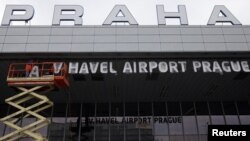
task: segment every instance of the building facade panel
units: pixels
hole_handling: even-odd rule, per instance
[[[50,36],[39,36],[41,35],[37,36],[30,36],[32,35],[28,36],[27,44],[28,43],[29,45],[29,43],[33,44],[31,43],[36,44],[42,44],[43,42],[43,44],[47,43],[47,45],[50,41]]]
[[[93,44],[86,43],[84,44],[72,44],[72,46],[70,52],[74,53],[74,52],[78,53],[76,52],[93,52],[94,50]]]
[[[201,26],[181,27],[165,27],[161,26],[157,27],[156,26],[120,27],[121,26],[113,27],[90,26],[84,27],[48,27],[36,26],[34,27],[10,27],[6,28],[2,27],[0,39],[0,43],[7,44],[79,44],[92,44],[93,49],[89,50],[96,50],[93,46],[100,46],[95,44],[107,43],[112,45],[107,50],[113,48],[112,52],[120,52],[116,44],[132,43],[138,45],[140,52],[147,52],[151,50],[163,52],[167,52],[169,48],[171,52],[175,50],[172,43],[182,44],[183,50],[189,52],[202,52],[223,51],[227,52],[236,51],[248,51],[249,46],[249,36],[244,30],[248,31],[249,26],[223,27],[219,26],[211,27]],[[58,51],[67,53],[70,49],[62,47],[58,47]],[[176,52],[182,51],[181,46],[177,46]],[[19,48],[19,49],[15,51],[20,53],[25,50]],[[157,47],[149,47],[149,45],[154,45],[158,43]],[[163,49],[159,48],[159,43],[162,43]],[[135,52],[134,47],[133,46],[131,52]],[[130,52],[128,47],[126,51]],[[97,49],[99,53],[102,50]],[[4,50],[8,50],[5,46]],[[145,44],[145,47],[141,46]]]
[[[43,26],[39,27],[36,26],[29,29],[29,35],[32,36],[47,36],[51,35],[51,28],[53,27],[47,27]]]
[[[223,27],[219,26],[211,27],[204,26],[180,27],[163,27],[161,26],[157,27],[153,26],[125,27],[102,27],[98,26],[76,27],[44,27],[41,26],[37,27],[12,27],[6,28],[2,27],[1,33],[0,40],[3,44],[45,44],[47,43],[52,44],[82,44],[93,44],[93,49],[90,50],[95,50],[94,48],[95,44],[108,43],[113,45],[107,50],[114,49],[113,52],[120,51],[122,52],[122,50],[116,50],[117,43],[137,43],[140,49],[140,52],[143,52],[143,48],[142,44],[147,43],[144,52],[148,52],[152,49],[148,50],[150,44],[152,45],[160,43],[164,46],[167,46],[163,43],[179,43],[183,44],[184,51],[191,52],[200,52],[213,51],[215,48],[215,51],[247,51],[249,43],[249,34],[244,34],[243,30],[248,29],[248,26],[236,27]],[[159,44],[156,50],[153,46],[149,48],[151,48],[155,51],[159,51],[168,52],[163,48],[159,50]],[[63,47],[58,50],[58,52],[68,52],[68,49],[64,50],[63,51]],[[178,45],[175,52],[182,51]],[[174,48],[169,44],[170,46],[165,48]],[[130,51],[135,52],[134,48]],[[8,50],[5,46],[4,50]],[[129,48],[125,50],[129,52]],[[214,31],[211,34],[210,31]]]
[[[2,52],[5,53],[10,53],[21,52],[25,52],[26,44],[4,44],[3,47]]]
[[[12,44],[10,43],[15,44],[15,43],[18,44],[23,44],[27,43],[27,40],[28,36],[6,36],[4,41],[5,41],[6,44]]]
[[[181,34],[184,35],[201,35],[202,31],[201,33],[201,28],[199,26],[195,27],[191,27],[187,26],[188,27],[180,27]]]
[[[206,26],[208,27],[201,27],[202,33],[202,34],[207,35],[223,35],[223,32],[221,27],[212,27]]]
[[[48,50],[49,48],[49,44],[48,43],[46,44],[42,44],[38,43],[40,44],[35,43],[31,44],[33,43],[29,44],[26,44],[26,50],[25,48],[26,52],[41,53],[50,51]]]
[[[21,35],[26,35],[26,37],[29,33],[30,28],[29,27],[21,26],[19,27],[14,27],[8,28],[6,35],[12,35],[16,36]]]
[[[233,72],[235,66],[229,66],[230,72],[228,70],[218,73],[218,69],[225,69],[225,67],[218,68],[224,63],[230,65],[231,62],[240,60],[249,61],[249,52],[250,46],[248,30],[249,26],[235,26],[231,27],[215,26],[123,26],[108,26],[58,27],[54,26],[48,27],[11,27],[5,28],[0,28],[0,48],[3,59],[0,68],[6,68],[12,62],[26,62],[31,60],[48,61],[61,61],[78,63],[79,67],[76,74],[70,74],[70,90],[55,90],[50,96],[55,102],[53,109],[46,114],[52,121],[48,128],[44,128],[40,132],[51,140],[83,140],[87,139],[95,141],[103,140],[126,141],[206,141],[208,125],[243,125],[250,124],[250,113],[249,94],[249,79],[248,72]],[[2,82],[6,80],[7,68],[0,72]],[[91,72],[95,67],[90,63],[103,64],[96,67],[97,73]],[[81,74],[79,69],[88,69],[90,74]],[[124,63],[129,64],[126,69],[132,74],[124,73]],[[0,130],[0,134],[7,134],[11,129]],[[106,70],[111,71],[115,70],[121,73],[101,73]],[[5,92],[11,89],[4,85],[0,89]],[[25,119],[21,124],[30,122],[34,119]],[[199,65],[195,73],[194,61]],[[7,111],[0,110],[0,115],[5,115]],[[239,68],[249,69],[240,64]],[[1,123],[0,129],[4,129]],[[82,67],[83,63],[88,64]],[[182,68],[186,71],[181,72]]]

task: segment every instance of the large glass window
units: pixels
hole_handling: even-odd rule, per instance
[[[210,124],[210,120],[209,116],[197,116],[198,128],[199,134],[207,134],[208,125]]]
[[[222,108],[221,102],[209,102],[209,106],[212,117],[211,115],[211,124],[218,125],[223,125],[225,124],[225,120],[223,115],[224,115]]]
[[[168,116],[179,116],[181,115],[180,104],[179,102],[168,102],[167,105]],[[172,135],[183,135],[183,130],[182,125],[183,119],[181,123],[177,123],[169,124],[169,134]],[[174,139],[176,138],[180,138],[177,136],[173,136],[169,137]]]
[[[53,116],[51,123],[49,126],[49,140],[58,141],[64,140],[62,139],[65,138],[66,124],[65,124],[67,115],[66,114],[68,109],[67,108],[67,104],[55,104],[53,108],[53,112],[52,116]]]
[[[184,116],[183,118],[184,130],[184,134],[187,135],[192,135],[197,134],[197,128],[195,116]]]
[[[151,102],[135,103],[120,103],[74,104],[60,104],[56,103],[53,109],[52,117],[50,117],[51,113],[51,110],[41,113],[52,121],[50,125],[38,131],[40,133],[44,136],[49,136],[49,140],[58,141],[65,140],[76,140],[79,138],[82,140],[109,141],[123,141],[124,139],[127,141],[152,141],[173,141],[171,140],[180,141],[198,141],[198,137],[200,141],[206,141],[207,137],[207,127],[209,124],[224,125],[222,124],[234,125],[241,124],[246,125],[250,125],[250,105],[248,101],[242,101],[238,102],[177,102],[156,102],[152,104]],[[26,125],[35,121],[34,117],[21,120],[18,124]],[[176,118],[180,119],[180,122],[175,122],[171,123],[154,121],[155,118],[159,120],[167,119],[168,121],[173,120]],[[0,107],[5,112],[0,112],[1,117],[6,116],[7,108]],[[4,124],[0,123],[0,136],[3,134]],[[10,128],[6,128],[6,134],[12,131]],[[145,122],[140,122],[139,118],[148,120]],[[19,141],[28,141],[32,139],[26,138]],[[12,108],[10,112],[11,113],[16,112]]]
[[[8,106],[5,104],[1,104],[0,107],[0,118],[1,118],[7,115],[8,110]],[[5,126],[1,121],[0,124],[0,135],[1,137],[4,133],[4,130]]]
[[[1,121],[0,124],[0,136],[3,136],[4,130],[4,126],[5,126]]]
[[[154,116],[166,116],[166,103],[164,102],[155,102],[153,105]]]
[[[239,124],[239,120],[237,111],[236,106],[234,102],[223,102],[223,107],[225,112],[225,116],[226,124],[229,125],[237,125]]]
[[[152,114],[152,103],[146,102],[144,103],[140,103],[139,106],[139,110],[140,118],[145,119],[146,122],[143,121],[141,124],[139,121],[138,125],[140,129],[140,133],[141,141],[152,141],[154,138],[152,133],[153,129]],[[150,122],[149,120],[150,118]]]
[[[208,105],[207,102],[196,102],[195,104],[196,114],[199,115],[209,115]]]
[[[154,141],[170,141],[169,138],[169,136],[155,136]]]
[[[234,102],[223,102],[223,106],[225,114],[226,115],[237,115],[237,110]]]
[[[207,135],[201,135],[199,136],[200,140],[201,141],[207,141]]]
[[[238,125],[239,124],[239,120],[238,116],[234,115],[225,115],[226,124],[229,125]]]
[[[99,117],[104,117],[109,116],[109,103],[97,103],[96,116]]]
[[[170,136],[170,141],[183,141],[184,140],[183,136],[177,135],[179,136]]]
[[[123,105],[125,104],[121,103],[112,103],[111,106],[111,115],[110,120],[111,118],[110,131],[110,140],[112,141],[116,141],[120,140],[122,141],[124,138],[124,123],[122,123],[123,118],[124,114],[124,109]]]
[[[119,116],[120,117],[124,115],[124,110],[123,103],[112,103],[111,106],[111,116]]]
[[[133,122],[135,121],[131,122],[130,122],[125,125],[126,140],[129,141],[134,141],[139,140],[139,126],[138,128],[137,122]],[[133,120],[133,119],[138,118],[138,104],[136,103],[125,103],[125,114],[126,118]]]
[[[222,108],[221,102],[209,102],[209,106],[211,114],[212,115],[223,115],[224,114]]]
[[[249,102],[242,101],[244,102],[237,102],[238,112],[239,110],[239,115],[250,115],[250,106]]]
[[[138,116],[138,104],[136,103],[125,103],[125,107],[126,111],[125,115],[128,116]]]
[[[109,103],[97,103],[96,106],[97,106],[96,109],[96,117],[97,115],[96,119],[95,130],[96,140],[108,141],[109,139],[109,122],[108,122],[110,118],[109,117]]]
[[[185,135],[185,141],[198,141],[199,140],[198,135]]]
[[[62,141],[64,137],[65,138],[64,134],[65,132],[65,122],[66,122],[64,117],[54,117],[53,116],[52,121],[49,127],[49,133],[50,131],[49,135],[50,133],[49,138],[49,140],[58,141]]]
[[[197,134],[197,129],[196,120],[194,114],[195,116],[194,104],[191,102],[183,102],[182,104],[181,102],[182,112],[183,117],[184,133],[186,135],[192,135]],[[188,136],[187,137],[188,139]]]
[[[81,135],[81,140],[94,140],[94,129],[95,121],[94,123],[95,119],[95,104],[84,103],[83,105],[82,103],[82,117],[80,122],[78,118],[77,123],[80,123],[81,122],[81,129],[80,133]]]
[[[207,130],[208,126],[210,123],[210,119],[208,115],[209,115],[208,105],[207,102],[196,102],[195,105],[196,112],[197,116],[196,119],[197,117],[198,128],[199,134],[202,135],[202,134],[205,135],[207,134]]]
[[[250,116],[248,115],[243,115],[239,116],[240,118],[241,124],[244,125],[250,125]]]
[[[225,123],[224,116],[211,116],[211,123],[214,125],[224,125]]]
[[[152,116],[152,103],[148,103],[144,102],[146,103],[141,103],[139,104],[139,108],[140,116]]]
[[[167,105],[168,116],[180,116],[181,115],[180,106],[179,102],[168,102]]]
[[[182,107],[182,114],[183,116],[188,115],[193,115],[191,116],[195,115],[194,106],[195,105],[191,102],[183,102],[181,103]]]
[[[155,121],[157,122],[154,122],[154,130],[155,140],[159,140],[159,141],[163,140],[164,141],[168,141],[169,139],[168,135],[167,137],[169,130],[168,123],[160,123],[159,121]],[[167,117],[166,114],[167,116],[166,109],[166,103],[164,102],[157,102],[153,104],[154,117],[157,117],[159,119],[163,119]]]
[[[168,135],[169,130],[168,132],[168,130],[169,126],[168,128],[168,123],[163,123],[155,122],[154,125],[154,135],[159,136],[164,136]],[[164,118],[163,116],[162,118]]]

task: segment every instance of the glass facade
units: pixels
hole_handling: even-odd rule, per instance
[[[57,104],[50,110],[43,114],[51,119],[51,123],[48,127],[44,128],[39,131],[50,140],[55,141],[134,141],[207,141],[207,126],[211,124],[216,125],[224,124],[229,125],[245,125],[250,124],[250,104],[247,100],[241,102],[157,102],[111,103],[94,103],[72,104]],[[8,133],[12,130],[0,123],[0,134],[3,135]],[[12,110],[5,105],[1,105],[1,117],[7,114]],[[33,121],[35,119],[29,118],[20,120],[19,125],[24,125]],[[32,139],[23,139],[21,140],[28,141]],[[4,111],[2,108],[9,109]]]

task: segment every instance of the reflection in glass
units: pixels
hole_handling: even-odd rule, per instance
[[[36,119],[34,118],[24,118],[22,121],[22,125],[23,127],[28,125],[36,121]],[[37,132],[43,135],[45,138],[47,135],[47,127],[45,127],[41,129]],[[29,137],[26,137],[19,140],[20,141],[32,141],[35,140]]]
[[[208,107],[207,102],[196,102],[195,104],[196,110],[196,114],[199,115],[209,115]]]
[[[152,104],[148,102],[149,103],[143,102],[145,103],[139,103],[139,115],[142,116],[151,116],[152,114]]]
[[[151,117],[141,117],[139,118],[146,119],[147,119],[145,123],[145,120],[141,122],[137,122],[137,125],[140,129],[140,135],[141,141],[152,141],[154,139],[153,132],[153,121],[152,123],[153,118]]]
[[[229,125],[238,125],[239,123],[239,121],[238,116],[231,115],[227,115],[225,116],[226,124]]]
[[[170,136],[170,141],[183,141],[184,140],[183,136]]]
[[[187,135],[192,135],[197,134],[197,127],[196,123],[195,116],[183,116],[184,131],[184,134]]]
[[[0,123],[0,136],[2,136],[4,131],[4,125],[1,121]]]
[[[96,116],[98,117],[105,116],[109,116],[109,104],[107,103],[97,103],[97,110],[96,108],[97,112],[96,110]]]
[[[222,108],[222,106],[220,102],[210,102],[209,104],[211,115],[223,115],[224,114]]]
[[[183,102],[181,103],[182,109],[182,115],[185,115],[183,116],[188,115],[194,115],[194,104],[191,102]]]
[[[136,103],[125,103],[125,115],[128,116],[138,116],[138,104]]]
[[[200,141],[207,141],[207,135],[200,135]]]
[[[237,115],[237,112],[236,107],[234,102],[223,102],[223,106],[225,113],[225,115]]]
[[[250,125],[250,116],[248,115],[243,115],[239,116],[240,118],[241,124],[244,125]]]
[[[95,139],[98,141],[99,140],[104,141],[108,141],[109,139],[109,126],[108,125],[104,125],[96,124],[95,129],[96,135]]]
[[[171,116],[177,116],[181,115],[180,106],[179,102],[168,102],[167,105],[168,115]]]
[[[210,120],[209,116],[197,116],[198,127],[199,133],[200,134],[207,134],[208,125],[210,124]]]
[[[126,141],[135,141],[139,140],[139,126],[138,128],[137,123],[129,123],[131,122],[127,123],[125,126],[126,130]],[[136,117],[125,117],[128,118],[138,118]]]
[[[169,124],[169,131],[170,135],[182,135],[183,133],[182,127],[182,123],[177,123],[173,124]]]
[[[250,115],[250,106],[249,102],[237,102],[238,112],[239,110],[239,115]]]
[[[64,137],[65,120],[65,118],[56,117],[54,117],[56,118],[52,118],[52,121],[50,125],[49,124],[50,134],[49,140],[58,141],[62,141]]]
[[[185,141],[198,141],[199,140],[198,135],[189,135],[187,136],[186,134],[185,139]]]
[[[224,125],[225,123],[224,117],[222,116],[211,116],[211,119],[212,125]]]
[[[154,125],[154,135],[157,136],[164,136],[168,135],[168,123],[163,123],[155,122]],[[163,116],[162,118],[164,118]]]
[[[164,102],[155,102],[153,105],[154,116],[166,116],[166,103]]]
[[[170,141],[169,138],[169,136],[155,136],[154,141]]]
[[[115,119],[114,121],[116,122],[111,122],[110,127],[110,140],[113,141],[123,141],[124,135],[124,128],[123,117],[110,117],[111,119]]]

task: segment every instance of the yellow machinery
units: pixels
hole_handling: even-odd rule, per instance
[[[51,122],[46,118],[39,114],[40,112],[49,108],[53,106],[53,102],[50,101],[44,94],[52,90],[56,87],[61,88],[65,88],[69,87],[67,67],[66,63],[56,62],[46,62],[44,63],[25,63],[12,64],[10,65],[7,80],[8,85],[17,89],[17,90],[21,92],[5,100],[6,103],[18,109],[17,111],[1,119],[0,120],[2,122],[14,130],[14,131],[9,133],[2,137],[0,137],[0,141],[14,141],[23,138],[32,138],[36,141],[44,141],[48,140],[36,131],[48,125]],[[34,122],[27,125],[21,126],[16,125],[19,117],[24,118],[33,118],[37,119]]]

